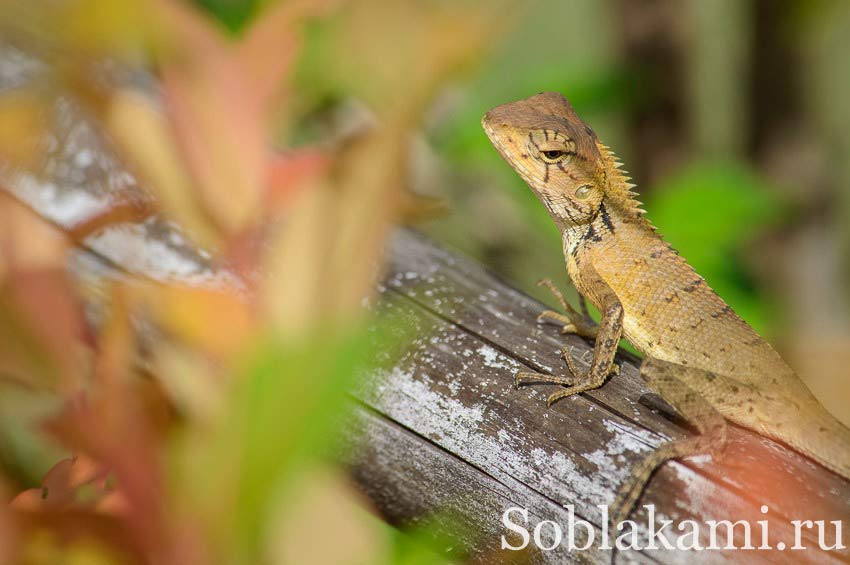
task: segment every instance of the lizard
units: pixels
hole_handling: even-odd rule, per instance
[[[569,373],[562,376],[520,371],[515,375],[515,386],[546,383],[565,386],[547,398],[548,406],[560,399],[601,387],[611,375],[619,373],[613,358],[622,337],[644,356],[640,368],[641,378],[699,433],[665,443],[641,460],[619,488],[608,516],[614,526],[627,518],[655,470],[667,460],[698,454],[721,456],[727,441],[727,420],[785,444],[841,476],[850,480],[850,430],[828,413],[780,355],[720,298],[650,222],[629,178],[613,151],[602,143],[561,94],[550,92],[498,106],[485,114],[481,123],[492,144],[542,202],[561,233],[567,273],[580,295],[582,313],[571,307],[550,281],[543,281],[555,294],[566,314],[547,309],[538,319],[563,324],[562,333],[573,333],[596,340],[589,369],[581,370],[566,347],[561,352]],[[598,325],[588,314],[584,299],[588,300],[601,312]]]

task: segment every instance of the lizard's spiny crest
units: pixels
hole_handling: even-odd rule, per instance
[[[638,194],[633,190],[636,186],[631,180],[626,171],[622,170],[622,164],[610,148],[597,141],[598,148],[607,177],[606,181],[605,194],[608,200],[622,211],[633,214],[637,217],[643,217],[646,212],[642,207],[643,203],[638,200]]]

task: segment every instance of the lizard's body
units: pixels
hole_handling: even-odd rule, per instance
[[[640,374],[704,435],[669,444],[649,457],[620,492],[614,518],[621,518],[629,511],[655,467],[666,459],[700,451],[717,452],[725,442],[724,418],[785,443],[850,480],[850,430],[831,417],[774,349],[740,318],[666,242],[644,216],[627,177],[619,169],[619,163],[559,94],[546,93],[493,109],[483,118],[484,127],[497,149],[537,194],[562,232],[567,269],[579,293],[593,303],[603,315],[598,327],[593,327],[566,304],[567,317],[550,311],[543,315],[564,322],[566,330],[597,338],[591,369],[580,373],[567,352],[563,354],[573,376],[566,377],[521,373],[516,382],[552,382],[569,386],[550,397],[550,401],[597,387],[616,370],[612,360],[621,336],[646,356]]]

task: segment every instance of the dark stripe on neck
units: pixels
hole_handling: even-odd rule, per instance
[[[615,228],[604,202],[600,206],[600,212],[602,220],[607,229],[613,234],[615,232]]]
[[[584,235],[582,239],[587,241],[591,241],[598,242],[602,240],[601,235],[597,234],[595,229],[592,223],[588,223],[588,229]]]

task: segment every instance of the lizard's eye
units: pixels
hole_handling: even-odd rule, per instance
[[[541,151],[541,155],[544,161],[551,163],[555,163],[563,159],[567,154],[567,152],[563,150],[559,150],[547,150]]]

